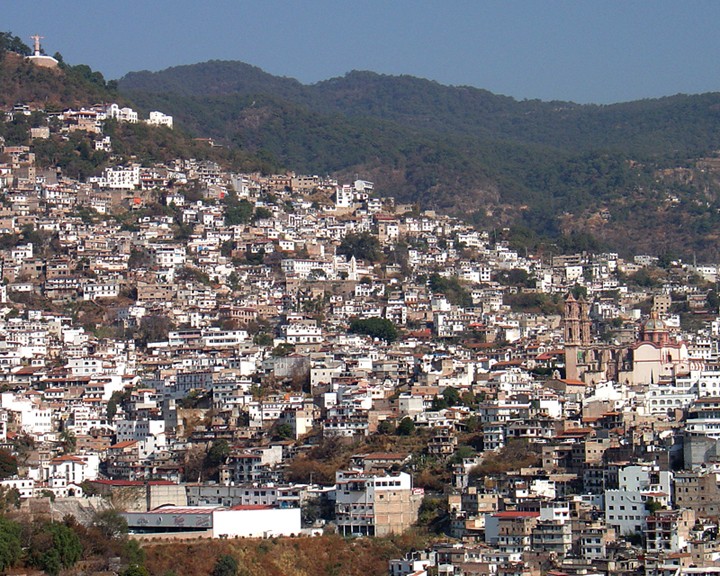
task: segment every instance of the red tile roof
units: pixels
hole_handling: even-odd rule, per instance
[[[125,487],[132,486],[140,486],[149,485],[153,486],[157,485],[161,485],[165,486],[170,485],[177,485],[176,483],[168,480],[133,481],[129,480],[96,479],[89,482],[109,486]]]
[[[504,511],[502,512],[498,512],[492,515],[493,517],[500,518],[536,518],[540,516],[540,512],[524,511]]]
[[[109,447],[111,449],[118,449],[130,447],[138,443],[134,440],[127,440],[129,441],[125,441],[117,443]]]

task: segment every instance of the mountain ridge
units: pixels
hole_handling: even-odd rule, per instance
[[[57,107],[110,99],[131,105],[145,114],[156,109],[175,116],[176,132],[217,139],[241,161],[232,164],[331,175],[345,181],[358,175],[375,181],[380,193],[460,216],[489,230],[510,227],[521,248],[535,251],[552,244],[577,249],[568,239],[592,235],[591,245],[624,253],[668,251],[720,259],[715,230],[720,227],[720,179],[712,163],[701,160],[720,148],[720,94],[680,95],[609,105],[516,99],[473,87],[448,87],[431,80],[356,71],[307,86],[292,78],[274,76],[248,63],[223,61],[177,66],[162,72],[133,72],[119,81],[107,82],[87,66],[62,66],[61,73],[42,71],[19,59],[3,58],[0,75],[12,89],[3,93],[5,107],[24,99]],[[147,157],[167,155],[158,149]],[[191,149],[178,141],[176,149]],[[652,232],[642,233],[652,221]]]
[[[683,94],[612,104],[578,104],[566,101],[519,100],[480,88],[465,86],[447,86],[434,81],[406,75],[395,76],[366,71],[350,71],[344,75],[305,85],[293,78],[274,76],[257,67],[238,61],[214,60],[206,63],[179,66],[156,72],[129,73],[117,82],[121,90],[129,93],[146,92],[168,92],[185,96],[216,96],[269,94],[316,111],[333,111],[348,115],[373,117],[405,122],[421,118],[424,111],[430,129],[460,132],[477,136],[476,129],[486,129],[493,138],[505,137],[520,142],[529,142],[558,146],[581,146],[585,149],[598,147],[586,141],[597,134],[576,136],[564,142],[558,142],[557,125],[552,133],[543,135],[533,123],[533,118],[540,118],[543,123],[539,128],[547,133],[550,124],[566,124],[576,131],[582,128],[581,123],[591,130],[610,129],[610,136],[602,145],[616,148],[628,135],[622,129],[641,112],[640,119],[644,125],[658,120],[652,117],[674,110],[682,111],[686,122],[693,119],[692,113],[705,106],[705,112],[714,111],[712,116],[713,126],[720,127],[720,93],[711,92],[694,95]],[[528,128],[535,131],[521,137],[520,132],[527,132]],[[712,140],[720,146],[720,137]],[[249,79],[239,76],[249,72]]]
[[[518,100],[473,87],[449,87],[431,80],[358,71],[308,85],[291,78],[273,76],[254,66],[237,61],[215,61],[154,72],[132,73],[118,80],[119,91],[144,109],[162,105],[192,132],[210,136],[249,151],[270,156],[276,163],[298,171],[334,174],[344,179],[360,173],[375,181],[378,189],[401,200],[451,212],[486,227],[517,227],[530,229],[521,236],[535,239],[529,249],[536,249],[543,236],[553,242],[576,231],[593,233],[602,247],[623,252],[634,250],[656,253],[661,250],[720,256],[711,230],[720,224],[720,182],[714,173],[698,170],[696,161],[720,149],[720,93],[684,94],[613,104],[580,104],[560,101]],[[663,233],[633,234],[651,220]]]

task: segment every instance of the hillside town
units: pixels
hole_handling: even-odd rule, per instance
[[[0,144],[0,383],[0,483],[8,506],[25,507],[34,500],[79,516],[110,507],[120,510],[135,538],[257,537],[315,535],[330,531],[349,537],[387,536],[421,526],[438,533],[437,543],[389,563],[391,576],[495,574],[502,576],[621,574],[675,575],[720,573],[720,450],[720,315],[716,265],[648,255],[523,250],[509,229],[480,230],[456,218],[393,200],[391,192],[359,178],[346,182],[316,175],[236,173],[213,161],[178,158],[169,163],[113,163],[81,180],[68,177],[57,165],[38,163],[34,148],[49,138],[81,133],[91,146],[112,156],[115,143],[105,132],[107,123],[140,122],[138,112],[112,103],[53,113],[20,104],[4,112],[5,123],[23,115],[32,119],[28,145]],[[145,121],[156,130],[171,130],[174,119],[156,110]]]

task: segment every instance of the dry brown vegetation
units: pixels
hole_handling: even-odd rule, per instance
[[[77,107],[107,100],[109,93],[102,76],[92,75],[92,71],[86,67],[60,69],[42,68],[34,65],[21,56],[13,53],[8,53],[0,57],[0,77],[3,81],[3,90],[0,96],[0,103],[5,108],[11,107],[18,102],[45,108]],[[128,101],[116,94],[112,95],[124,102]]]
[[[378,576],[387,574],[389,559],[399,557],[411,549],[425,547],[429,537],[420,532],[411,532],[404,535],[390,538],[365,538],[348,540],[336,535],[330,535],[313,538],[286,538],[262,540],[249,539],[196,541],[192,543],[149,543],[143,546],[146,553],[146,566],[151,574],[159,575],[171,571],[184,576],[205,576],[210,573],[218,557],[224,554],[230,554],[239,562],[238,576]]]
[[[514,439],[509,441],[507,445],[497,453],[491,453],[484,458],[481,464],[471,470],[471,475],[478,477],[500,474],[526,467],[531,467],[539,465],[541,460],[539,445],[531,444],[523,439]]]
[[[363,439],[349,442],[343,440],[332,438],[321,440],[319,444],[304,454],[299,455],[289,466],[286,473],[288,481],[297,482],[308,482],[312,481],[320,483],[331,484],[335,483],[335,471],[349,466],[351,457],[356,454],[379,452],[419,453],[423,451],[426,445],[429,432],[424,430],[417,430],[411,436],[404,436],[375,434]]]

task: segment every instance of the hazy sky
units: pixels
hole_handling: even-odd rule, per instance
[[[115,0],[0,0],[0,30],[11,31],[30,45],[30,34],[45,35],[43,46],[49,55],[59,51],[70,64],[86,63],[112,80],[134,70],[156,70],[214,59],[241,60],[276,75],[291,76],[307,84],[343,74],[353,69],[425,77],[445,84],[469,85],[516,97],[607,103],[682,93],[720,91],[720,2],[715,0],[571,0],[567,1],[539,0],[442,0],[292,0]]]

